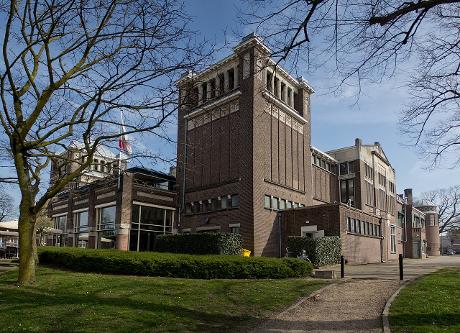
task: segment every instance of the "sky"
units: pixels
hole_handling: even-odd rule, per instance
[[[415,147],[408,145],[409,141],[399,130],[398,125],[399,116],[409,97],[407,89],[404,87],[405,73],[397,73],[394,77],[379,84],[371,84],[364,87],[357,102],[355,88],[347,87],[335,95],[329,91],[331,73],[323,72],[309,73],[306,68],[296,67],[297,75],[301,75],[316,89],[311,101],[312,123],[312,145],[323,151],[353,145],[356,138],[361,138],[365,144],[371,144],[376,141],[380,142],[386,154],[396,171],[397,179],[397,190],[399,194],[406,188],[413,188],[415,196],[423,192],[435,189],[448,187],[456,184],[456,180],[460,178],[460,168],[437,168],[433,170],[426,169],[427,165],[416,152]],[[238,43],[241,36],[251,32],[250,27],[245,27],[238,23],[238,9],[243,2],[239,0],[187,0],[184,8],[192,18],[190,24],[199,39],[204,38],[222,48],[216,56],[216,61],[231,53],[231,48]],[[162,142],[154,149],[169,157],[174,156],[176,147],[172,144],[166,145]],[[170,165],[163,163],[145,166],[168,172]],[[18,204],[19,192],[10,186],[9,190]],[[167,130],[174,134],[176,130],[173,125]],[[139,142],[137,148],[146,146]],[[226,41],[228,46],[222,47]]]
[[[394,77],[379,84],[372,84],[364,87],[357,102],[355,87],[346,88],[338,94],[331,93],[327,87],[331,86],[328,81],[333,73],[309,73],[306,69],[297,67],[296,71],[306,79],[316,91],[311,100],[312,126],[312,145],[321,150],[325,151],[353,145],[356,138],[361,138],[365,144],[371,144],[377,141],[381,144],[386,154],[396,171],[398,193],[402,193],[405,188],[413,188],[415,197],[425,191],[452,186],[460,176],[460,168],[438,167],[431,171],[428,164],[417,154],[416,149],[399,129],[398,123],[399,117],[409,98],[408,92],[404,85],[406,72],[397,73]],[[237,18],[242,1],[218,0],[194,0],[186,2],[186,10],[194,17],[193,27],[205,37],[220,46],[225,38],[231,46],[238,42],[240,36],[250,32],[249,28],[239,25]]]

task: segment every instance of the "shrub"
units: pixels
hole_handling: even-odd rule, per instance
[[[240,256],[216,255],[197,255],[145,252],[127,252],[115,250],[44,247],[43,247],[39,249],[39,263],[75,271],[114,274],[187,278],[212,279],[216,278],[237,279],[274,278],[272,279],[302,277],[310,275],[312,271],[312,265],[302,260],[291,258],[271,258],[255,257],[245,258]]]
[[[339,262],[341,253],[341,242],[339,236],[328,236],[315,239],[304,237],[293,236],[288,238],[288,248],[290,256],[296,257],[302,254],[302,250],[305,250],[306,254],[315,267],[318,267],[331,264],[335,264]]]
[[[241,235],[228,233],[202,233],[198,234],[185,234],[161,235],[156,238],[154,245],[154,250],[158,252],[184,253],[191,254],[215,254],[236,255],[240,255],[243,241],[242,240]]]

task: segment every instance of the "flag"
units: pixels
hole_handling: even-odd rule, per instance
[[[124,124],[124,120],[123,113],[124,112],[120,111],[121,121],[121,127],[120,131],[121,135],[119,138],[118,144],[119,146],[120,151],[127,153],[129,156],[132,152],[132,148],[130,143],[129,142],[128,136],[126,133],[125,135],[126,131]]]

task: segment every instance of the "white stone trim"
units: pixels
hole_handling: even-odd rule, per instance
[[[137,201],[133,201],[133,204],[150,207],[159,208],[168,210],[175,211],[176,209],[172,207],[170,207],[159,205],[148,203]]]
[[[112,201],[112,202],[101,204],[95,206],[96,209],[101,208],[112,206],[116,206],[116,201]]]
[[[240,227],[240,223],[231,223],[233,224],[229,224],[229,228],[238,227]]]
[[[308,123],[307,119],[303,118],[302,116],[298,114],[296,110],[284,103],[279,100],[270,93],[267,91],[263,91],[263,95],[269,102],[273,102],[276,106],[280,108],[287,113],[303,124]]]
[[[221,98],[217,97],[215,101],[209,104],[205,105],[186,115],[183,117],[186,119],[192,118],[201,114],[202,113],[206,112],[207,110],[220,105],[221,104],[225,103],[238,96],[242,94],[240,90],[236,90],[236,91],[226,96]]]
[[[82,212],[87,211],[90,209],[88,208],[83,208],[81,209],[73,210],[72,213],[78,213]]]

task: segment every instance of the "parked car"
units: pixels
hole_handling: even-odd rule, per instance
[[[447,250],[447,255],[455,255],[456,253],[456,251],[452,249],[448,249],[450,250]]]

